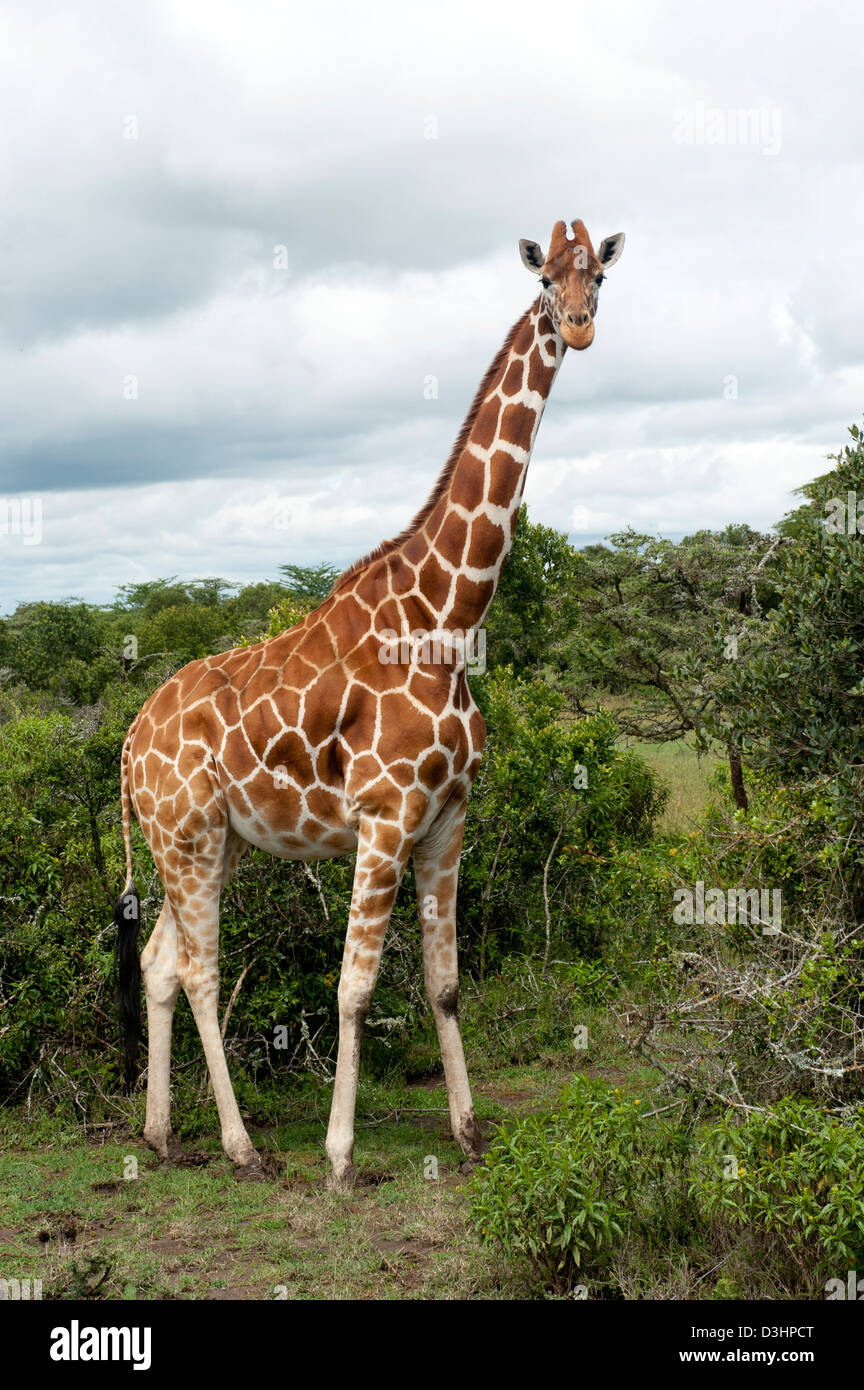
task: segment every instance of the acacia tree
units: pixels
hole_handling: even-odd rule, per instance
[[[284,584],[294,598],[302,603],[308,603],[309,608],[315,607],[327,598],[340,572],[330,563],[324,562],[315,566],[307,567],[290,564],[284,564],[279,567],[284,579]]]
[[[737,524],[721,532],[701,531],[676,543],[627,530],[611,536],[609,545],[594,545],[578,553],[573,579],[578,591],[579,620],[565,648],[570,669],[569,684],[577,709],[584,710],[599,688],[629,696],[628,707],[616,715],[623,732],[660,743],[693,732],[701,749],[719,736],[726,750],[735,805],[747,810],[739,743],[722,714],[722,690],[752,632],[774,601],[770,575],[779,540]]]

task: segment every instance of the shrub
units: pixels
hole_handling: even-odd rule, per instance
[[[522,1257],[547,1287],[560,1294],[571,1290],[577,1279],[602,1278],[630,1235],[647,1229],[658,1215],[669,1228],[672,1211],[667,1191],[659,1208],[656,1184],[671,1188],[669,1165],[680,1164],[683,1132],[643,1118],[640,1100],[588,1078],[578,1078],[562,1095],[555,1112],[522,1118],[502,1126],[473,1182],[473,1224],[483,1243],[497,1243],[509,1258]],[[657,1160],[663,1151],[665,1173]]]
[[[618,749],[615,720],[605,712],[583,718],[568,718],[562,695],[540,681],[517,678],[509,668],[498,668],[476,684],[476,693],[488,726],[486,752],[469,805],[461,879],[459,923],[464,963],[478,966],[481,977],[507,955],[542,951],[546,960],[552,951],[569,956],[598,944],[598,934],[592,930],[591,903],[605,898],[605,879],[621,847],[647,840],[666,797],[657,775],[636,754]]]
[[[808,1093],[830,1103],[847,1104],[861,1100],[864,1090],[860,1061],[864,1039],[864,931],[835,851],[840,851],[825,807],[815,798],[804,804],[796,791],[775,786],[765,773],[752,777],[750,813],[709,812],[697,830],[666,849],[665,869],[658,863],[653,892],[648,892],[652,847],[636,851],[646,891],[634,893],[635,876],[626,854],[619,858],[619,890],[612,900],[626,923],[625,902],[654,904],[658,927],[646,961],[629,974],[622,963],[618,972],[635,997],[628,999],[626,1031],[643,1059],[655,1061],[671,1081],[716,1107],[769,1106],[790,1095]],[[764,935],[761,925],[729,913],[729,921],[675,921],[673,909],[674,890],[692,887],[699,879],[726,892],[740,886],[781,892],[780,932]],[[609,958],[620,964],[610,938]]]
[[[700,1146],[699,1174],[694,1181],[694,1191],[706,1215],[764,1238],[777,1237],[789,1255],[797,1285],[811,1288],[828,1275],[841,1276],[849,1269],[860,1268],[864,1259],[864,1131],[859,1124],[845,1123],[806,1099],[785,1098],[772,1110],[751,1113],[743,1122],[731,1113],[705,1131]]]

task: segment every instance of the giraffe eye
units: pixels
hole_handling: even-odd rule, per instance
[[[541,278],[541,285],[545,288],[549,288],[552,282],[549,278],[545,276]]]
[[[603,282],[606,277],[602,272],[599,275],[595,277],[594,283],[599,287]]]

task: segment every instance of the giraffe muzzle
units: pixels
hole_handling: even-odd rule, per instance
[[[576,350],[583,350],[592,344],[594,334],[594,322],[590,313],[586,310],[567,310],[563,315],[559,331],[566,345]]]

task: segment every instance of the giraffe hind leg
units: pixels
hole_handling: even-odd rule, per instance
[[[243,1168],[261,1168],[261,1162],[245,1129],[235,1097],[226,1061],[218,1017],[218,995],[219,881],[203,882],[200,870],[193,875],[181,872],[178,883],[172,890],[172,906],[177,923],[178,941],[177,975],[189,1002],[199,1033],[219,1114],[223,1148],[237,1166]]]
[[[141,958],[147,1000],[149,1057],[146,1117],[144,1139],[162,1158],[177,1160],[183,1155],[170,1123],[170,1061],[173,1012],[181,985],[181,978],[178,966],[179,945],[177,923],[170,898],[167,894],[162,911]],[[229,828],[226,836],[220,876],[220,891],[229,880],[249,844]],[[184,972],[188,970],[189,953],[185,935],[182,953]],[[179,899],[188,896],[176,883],[173,890]],[[218,899],[216,909],[216,947],[218,951]],[[215,988],[218,996],[218,965]],[[255,1162],[247,1157],[242,1162]],[[190,904],[196,900],[193,893]]]
[[[144,1133],[145,1142],[163,1159],[177,1159],[181,1152],[179,1143],[171,1128],[170,1115],[170,1073],[171,1041],[173,1014],[180,987],[177,971],[177,931],[170,902],[166,895],[160,915],[141,956],[141,969],[145,987],[148,1027],[148,1059],[146,1113]]]
[[[182,1152],[171,1128],[169,1089],[171,1082],[171,1022],[180,989],[185,990],[201,1040],[222,1127],[222,1144],[235,1163],[247,1170],[260,1168],[260,1162],[243,1125],[228,1072],[218,1024],[218,988],[219,896],[248,844],[228,826],[215,827],[206,851],[176,853],[162,875],[167,893],[160,917],[141,958],[146,991],[150,1065],[147,1075],[147,1115],[143,1139],[164,1158],[181,1158]]]

